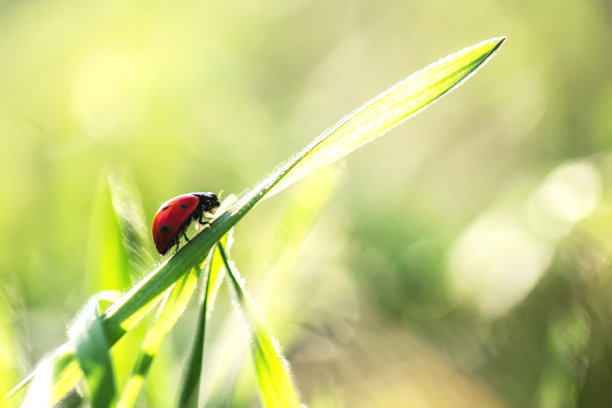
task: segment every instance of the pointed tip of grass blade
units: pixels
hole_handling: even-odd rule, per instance
[[[498,42],[492,51],[493,52],[495,52],[499,46],[505,42],[507,38],[505,35],[503,36],[501,36],[495,39]]]

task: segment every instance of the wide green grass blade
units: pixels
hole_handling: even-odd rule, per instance
[[[505,36],[485,41],[448,56],[409,76],[344,118],[337,124],[318,137],[299,154],[290,174],[277,184],[267,197],[275,194],[315,170],[341,158],[358,148],[380,136],[430,104],[465,80],[487,61],[504,41]]]
[[[226,269],[235,289],[239,305],[252,334],[252,353],[261,395],[265,406],[271,408],[299,408],[301,404],[297,391],[289,372],[289,367],[287,362],[276,342],[269,333],[267,326],[256,305],[244,288],[243,280],[234,266],[230,264],[223,247],[219,242],[218,247]]]
[[[109,345],[113,344],[142,319],[154,301],[161,295],[177,280],[203,261],[212,247],[264,197],[275,187],[277,192],[315,169],[341,157],[382,134],[459,84],[488,60],[506,38],[500,37],[476,45],[454,54],[410,76],[340,122],[336,127],[320,136],[295,157],[282,165],[261,183],[250,191],[229,210],[221,214],[210,226],[195,237],[174,256],[157,268],[137,284],[102,315],[102,322]],[[280,185],[285,176],[289,178]]]
[[[206,335],[206,324],[215,301],[215,298],[223,278],[224,266],[218,247],[215,247],[212,252],[208,270],[208,275],[201,303],[196,333],[189,357],[187,361],[187,368],[183,376],[181,389],[177,406],[189,408],[198,406],[199,390],[202,372],[202,368],[204,353],[204,343]],[[226,248],[232,247],[231,229],[219,242]]]
[[[113,301],[119,296],[116,292],[102,292],[91,299],[84,308],[70,330],[70,336],[73,340],[77,353],[79,364],[85,376],[90,394],[92,408],[104,408],[109,407],[114,403],[116,395],[116,389],[113,365],[110,356],[110,346],[107,341],[98,310],[100,301]]]
[[[165,337],[175,325],[187,306],[196,287],[201,268],[192,268],[190,272],[179,279],[167,293],[159,307],[156,317],[144,339],[140,353],[137,359],[131,376],[128,381],[117,406],[120,408],[128,408],[133,406],[144,381],[154,359]]]

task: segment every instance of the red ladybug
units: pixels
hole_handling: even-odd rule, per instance
[[[196,220],[203,225],[208,225],[209,222],[203,221],[203,217],[210,219],[220,204],[217,194],[211,193],[196,192],[178,196],[162,204],[155,216],[153,221],[152,230],[153,241],[158,252],[162,255],[166,254],[168,249],[176,245],[177,251],[181,235],[188,241],[186,231],[192,221]]]

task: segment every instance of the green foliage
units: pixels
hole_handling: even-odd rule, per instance
[[[194,288],[202,266],[211,249],[264,197],[277,192],[317,169],[327,165],[378,137],[461,83],[491,57],[504,40],[503,36],[480,43],[452,55],[410,76],[342,120],[334,127],[317,138],[300,153],[282,165],[257,186],[244,194],[240,200],[219,215],[210,225],[195,237],[177,253],[153,270],[99,316],[88,313],[74,343],[68,342],[46,361],[53,370],[37,369],[36,376],[43,375],[48,380],[51,371],[53,391],[45,393],[55,402],[77,383],[80,374],[73,363],[77,358],[85,375],[94,407],[109,406],[114,399],[113,368],[109,355],[109,348],[134,328],[158,301],[162,300],[157,317],[147,333],[141,353],[123,398],[127,407],[133,403],[141,381],[166,334],[170,331],[184,310]],[[233,274],[223,248],[218,245],[219,253],[231,278],[240,303],[248,318],[253,332],[253,352],[260,393],[266,406],[299,406],[299,398],[287,370],[284,358],[272,339],[256,305],[246,293],[242,280]],[[101,247],[109,250],[109,264],[99,269],[125,269],[126,259],[138,256],[126,254],[117,245],[119,237],[106,200],[95,219],[110,225],[109,229],[100,231]],[[215,266],[214,275],[209,277],[212,286],[206,288],[192,360],[200,358],[199,344],[203,344],[208,303],[216,280],[220,280],[219,269]],[[123,209],[125,200],[112,201],[123,237],[128,237],[125,247],[129,249],[139,236]],[[199,367],[189,368],[184,394],[186,400],[195,401]],[[125,280],[125,274],[121,273],[113,279],[113,286]]]
[[[208,271],[205,288],[200,306],[197,329],[190,355],[187,361],[187,367],[182,380],[182,385],[178,405],[181,407],[198,407],[199,388],[202,374],[202,366],[204,355],[204,344],[206,336],[206,332],[207,320],[212,310],[218,289],[223,278],[223,260],[219,251],[220,246],[216,246],[211,253],[208,264]],[[229,248],[232,242],[230,238],[231,234],[231,230],[218,242],[222,245]]]
[[[191,271],[179,279],[166,294],[162,300],[156,316],[145,337],[139,354],[131,376],[128,381],[122,395],[118,405],[119,407],[128,408],[133,406],[139,391],[164,338],[174,326],[183,313],[196,287],[201,267],[199,268],[192,268]]]
[[[240,313],[244,316],[251,331],[252,339],[252,353],[260,391],[266,407],[277,408],[285,407],[300,408],[300,400],[289,372],[288,364],[278,345],[272,337],[256,305],[244,288],[243,280],[235,266],[231,266],[223,246],[219,243],[218,248],[226,269],[235,289]]]

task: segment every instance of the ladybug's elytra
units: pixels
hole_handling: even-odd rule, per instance
[[[209,221],[204,221],[203,218],[211,219],[215,211],[220,205],[217,195],[213,193],[195,192],[178,196],[168,201],[161,205],[154,218],[152,228],[153,241],[158,252],[162,255],[166,254],[169,249],[174,246],[178,249],[181,235],[188,241],[186,231],[192,221],[196,220],[203,225],[208,225]]]

